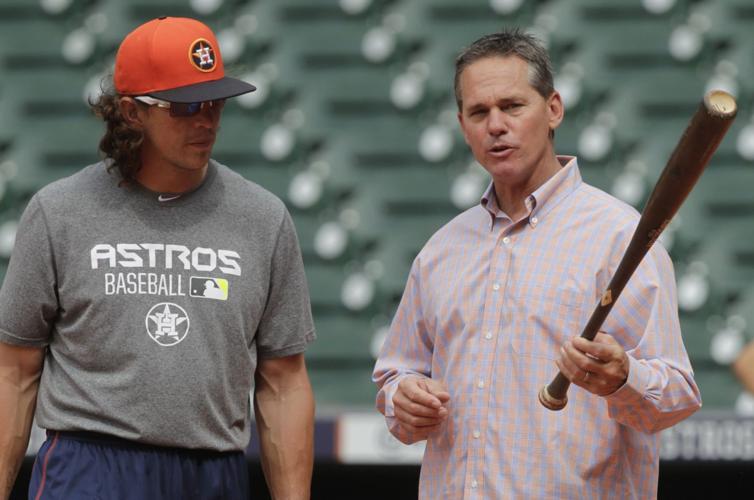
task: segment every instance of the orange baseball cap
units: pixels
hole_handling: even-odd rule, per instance
[[[184,103],[206,101],[233,97],[256,90],[255,86],[236,78],[226,77],[223,63],[216,37],[208,26],[192,18],[160,17],[143,24],[127,35],[120,45],[115,59],[114,82],[116,91],[123,95],[146,95],[172,102]]]

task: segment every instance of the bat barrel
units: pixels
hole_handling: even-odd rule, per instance
[[[737,112],[737,105],[733,96],[726,92],[721,90],[712,90],[704,95],[703,103],[709,114],[725,120],[732,120],[735,116]]]
[[[618,267],[600,301],[582,332],[581,337],[593,340],[623,289],[643,258],[676,213],[698,179],[732,123],[737,111],[736,100],[729,94],[718,89],[707,93],[675,148],[646,204],[634,234]],[[551,410],[560,410],[567,405],[567,391],[571,383],[562,373],[558,373],[551,383],[540,390],[538,398],[542,405]]]

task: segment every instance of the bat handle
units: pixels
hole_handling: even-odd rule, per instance
[[[567,392],[571,382],[561,373],[559,372],[549,385],[543,386],[538,395],[540,403],[549,410],[556,411],[563,409],[566,405],[568,401]]]

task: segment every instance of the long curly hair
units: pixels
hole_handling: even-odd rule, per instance
[[[141,167],[140,151],[144,136],[142,132],[128,125],[120,111],[119,100],[122,96],[117,93],[111,85],[103,84],[101,94],[94,100],[88,100],[94,114],[105,122],[106,130],[99,144],[99,149],[104,155],[108,170],[117,169],[122,177],[121,184],[132,185],[135,181],[136,174]]]

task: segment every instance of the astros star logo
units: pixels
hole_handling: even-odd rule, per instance
[[[189,330],[190,322],[186,311],[181,307],[173,303],[158,303],[150,309],[146,316],[146,328],[149,335],[154,341],[163,346],[172,346],[177,344],[185,338]]]
[[[214,50],[209,42],[204,39],[198,39],[192,43],[189,52],[189,58],[194,67],[204,72],[208,72],[214,70],[216,65],[216,60]]]

